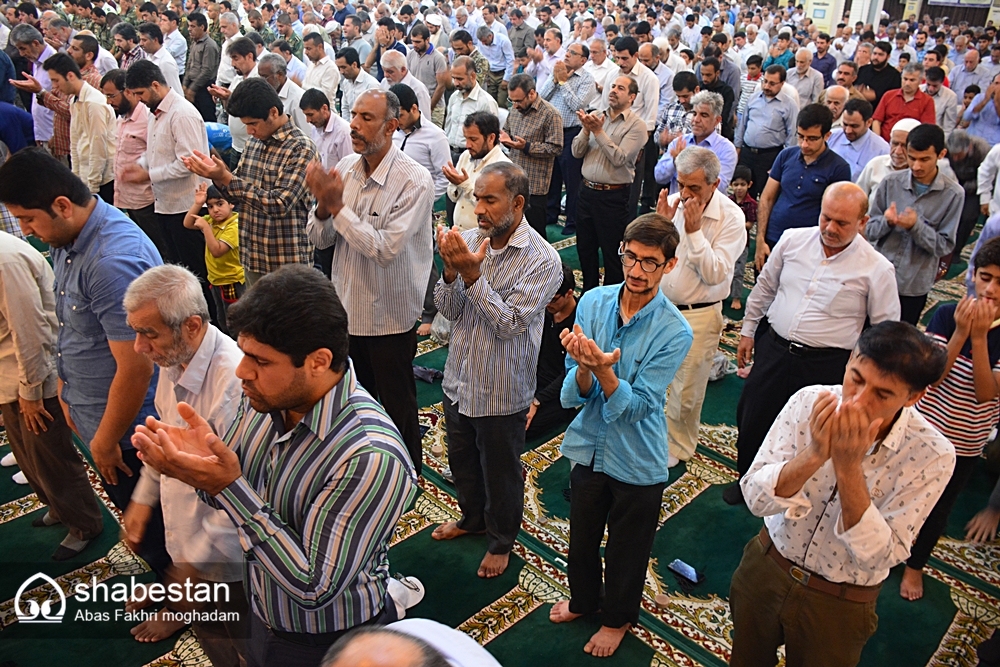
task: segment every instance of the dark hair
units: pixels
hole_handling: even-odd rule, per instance
[[[718,44],[727,44],[729,40],[728,34],[724,32],[720,32],[722,33],[717,33],[712,36],[711,42]]]
[[[536,85],[534,77],[524,73],[512,75],[508,83],[508,90],[512,90],[519,89],[527,95],[536,88]]]
[[[459,41],[466,44],[472,43],[473,40],[471,35],[467,30],[462,29],[451,32],[449,36],[449,41],[452,42]]]
[[[85,54],[89,53],[93,55],[95,62],[99,53],[99,43],[97,39],[91,35],[77,34],[72,37],[73,40],[79,41],[81,49]]]
[[[779,77],[779,81],[783,83],[786,81],[787,72],[785,67],[777,64],[772,64],[765,69],[764,72],[765,75],[770,74],[777,74]]]
[[[320,89],[311,88],[304,91],[300,100],[299,108],[303,110],[309,109],[314,110],[321,110],[324,105],[330,108],[330,102],[326,94]]]
[[[235,206],[236,202],[235,200],[229,196],[223,194],[214,184],[210,184],[207,189],[206,194],[206,202],[215,199],[222,199]]]
[[[265,45],[261,36],[258,32],[253,30],[248,30],[245,37],[251,41],[255,46],[255,54],[256,52],[256,46],[264,47]]]
[[[202,28],[207,28],[207,18],[202,14],[197,12],[193,12],[188,15],[188,20],[189,24],[193,24],[197,25]]]
[[[721,70],[721,64],[718,58],[712,57],[708,57],[703,60],[700,67],[708,66],[712,66],[717,74]]]
[[[303,36],[303,42],[308,41],[312,42],[314,46],[324,46],[324,41],[321,35],[315,32],[311,32]]]
[[[867,121],[872,117],[874,110],[871,104],[867,100],[856,98],[852,98],[847,101],[844,108],[843,113],[859,113],[862,117],[863,121]]]
[[[879,41],[874,44],[874,48],[881,50],[888,55],[892,53],[893,47],[891,43],[887,41]]]
[[[738,180],[742,180],[749,184],[753,182],[752,170],[746,165],[737,165],[730,180],[731,183]]]
[[[125,70],[119,69],[112,69],[101,80],[100,84],[102,88],[108,83],[112,83],[118,91],[124,91],[126,87],[126,74]]]
[[[564,262],[562,262],[562,269],[563,279],[556,293],[556,296],[563,296],[570,292],[575,290],[576,285],[575,276],[571,268]]]
[[[345,368],[349,349],[347,314],[330,280],[314,268],[296,263],[282,266],[262,277],[227,311],[227,322],[232,335],[245,335],[290,357],[294,366],[303,367],[307,355],[321,348],[329,349],[333,356],[331,369],[338,373]],[[252,79],[238,86],[234,94],[249,83]]]
[[[17,6],[16,11],[19,14],[23,14],[31,16],[37,19],[38,15],[37,9],[33,3],[29,2],[23,2]]]
[[[79,67],[72,57],[65,53],[56,53],[45,60],[43,67],[46,71],[53,70],[65,78],[69,73],[73,73],[78,79],[82,78]]]
[[[934,124],[921,124],[911,130],[907,137],[907,147],[912,148],[917,151],[924,151],[932,147],[936,154],[940,154],[946,147],[946,142],[944,133],[942,128]]]
[[[1000,237],[994,237],[984,243],[978,250],[973,261],[975,271],[989,266],[1000,266]]]
[[[927,69],[925,72],[925,78],[927,82],[943,83],[945,76],[943,68],[936,66]]]
[[[227,105],[229,115],[238,118],[246,117],[263,120],[268,119],[271,108],[276,108],[279,115],[284,113],[282,101],[275,90],[264,78],[254,77],[242,82],[233,92]]]
[[[112,34],[121,36],[125,40],[129,42],[136,43],[138,42],[138,36],[135,29],[131,24],[122,22],[116,25],[112,30]]]
[[[378,20],[376,25],[385,27],[390,30],[395,30],[396,22],[390,17],[386,16]]]
[[[399,100],[401,110],[411,111],[414,106],[418,105],[418,101],[415,92],[406,84],[399,83],[392,85],[389,89]]]
[[[821,129],[821,134],[825,135],[830,131],[833,121],[833,115],[831,110],[824,105],[814,103],[804,106],[799,113],[797,119],[797,127],[803,129],[819,126]]]
[[[909,386],[912,391],[922,391],[939,380],[945,369],[948,355],[944,349],[936,345],[924,334],[911,324],[897,321],[884,321],[869,328],[862,333],[857,343],[856,353],[872,362],[884,373],[893,375]]]
[[[145,13],[158,14],[158,9],[156,5],[152,2],[143,2],[138,8],[138,13]],[[173,11],[171,10],[165,10],[163,15],[166,15],[168,11]]]
[[[416,25],[411,29],[409,34],[411,38],[415,36],[420,38],[424,40],[428,40],[430,36],[430,33],[428,29],[425,25],[421,23]]]
[[[128,69],[126,73],[126,87],[132,90],[140,88],[149,88],[154,81],[166,87],[166,80],[160,68],[154,63],[146,58],[133,63]]]
[[[623,243],[634,241],[640,244],[652,247],[659,247],[667,261],[674,258],[679,239],[679,234],[671,221],[664,216],[657,213],[648,213],[638,217],[628,224],[624,233]]]
[[[277,48],[284,53],[292,54],[293,52],[291,46],[288,41],[283,39],[279,39],[272,42],[270,46],[271,49]]]
[[[763,57],[757,54],[753,54],[747,58],[746,63],[749,66],[756,66],[761,67],[763,63]]]
[[[616,52],[619,51],[627,51],[630,56],[634,56],[638,50],[638,43],[633,37],[620,37],[616,42],[614,46]]]
[[[635,26],[635,33],[644,35],[651,34],[651,28],[650,24],[646,21],[639,21]]]
[[[499,120],[497,116],[491,113],[484,111],[479,111],[467,115],[462,123],[464,127],[476,126],[484,138],[493,133],[495,142],[499,138],[500,128]]]
[[[358,29],[362,29],[363,21],[361,17],[355,14],[345,16],[345,26],[348,21]]]
[[[980,86],[974,84],[970,84],[972,85],[967,86],[963,92],[963,94],[970,94],[977,95],[982,92]]]
[[[698,87],[698,81],[693,72],[687,71],[679,71],[673,79],[672,87],[675,92],[680,92],[686,90],[692,92]]]
[[[359,53],[354,47],[345,47],[340,49],[336,53],[336,59],[344,58],[347,65],[361,65]]]
[[[838,69],[840,66],[847,65],[856,76],[858,74],[859,68],[856,62],[848,60],[846,60],[838,64]]]
[[[530,185],[528,177],[524,171],[520,167],[509,161],[495,162],[488,165],[481,170],[479,177],[480,178],[489,173],[497,172],[503,177],[505,189],[510,195],[511,202],[518,196],[522,197],[524,202],[524,206],[527,207],[530,196]]]
[[[26,209],[37,209],[45,211],[51,216],[56,215],[51,207],[56,198],[63,196],[78,206],[86,206],[92,199],[89,187],[65,165],[54,157],[43,148],[30,147],[14,152],[0,168],[0,202]],[[59,54],[71,59],[66,54]]]
[[[227,48],[227,53],[230,57],[234,56],[238,56],[242,57],[251,56],[256,60],[256,46],[252,40],[246,37],[239,37],[231,42]]]
[[[136,30],[141,34],[145,35],[150,39],[155,41],[162,45],[163,41],[163,34],[161,28],[157,25],[151,22],[140,23]]]

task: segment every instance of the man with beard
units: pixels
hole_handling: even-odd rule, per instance
[[[663,412],[667,388],[691,347],[693,330],[660,289],[661,279],[677,265],[678,232],[668,218],[655,212],[638,217],[626,228],[619,261],[628,269],[625,284],[598,287],[582,295],[573,329],[562,332],[562,342],[569,356],[561,398],[564,407],[584,406],[565,434],[560,451],[574,464],[570,474],[571,507],[568,570],[571,600],[558,602],[550,611],[551,622],[569,622],[587,614],[601,612],[601,627],[583,648],[596,658],[612,655],[631,626],[637,625],[651,549],[658,525],[662,495],[668,479],[667,423]],[[607,529],[607,536],[602,573],[601,544]]]
[[[498,116],[498,106],[495,99],[483,88],[479,85],[475,62],[469,56],[457,56],[451,66],[451,76],[455,91],[449,98],[444,129],[449,141],[453,166],[458,164],[466,147],[466,139],[464,134],[465,120],[471,115],[481,112]],[[449,224],[456,224],[454,202],[459,200],[449,197],[446,206]],[[462,229],[470,229],[476,226],[475,220],[467,217],[467,225]],[[471,201],[471,186],[468,195]],[[496,141],[499,143],[499,134]]]
[[[434,187],[429,171],[392,144],[392,136],[399,126],[400,102],[393,92],[374,90],[363,93],[354,104],[350,133],[355,154],[345,157],[329,172],[314,162],[307,167],[306,183],[317,200],[306,227],[309,238],[319,249],[334,247],[332,280],[349,316],[350,352],[359,382],[382,404],[400,432],[418,475],[421,468],[422,454],[415,381],[411,370],[417,344],[416,323],[421,316],[433,251],[431,219]]]
[[[840,128],[833,131],[828,143],[829,148],[845,160],[851,168],[852,180],[857,181],[866,165],[874,158],[889,154],[889,144],[872,129],[872,106],[864,99],[850,99],[844,107]]]
[[[476,180],[485,167],[496,162],[511,162],[503,152],[498,140],[500,130],[498,117],[486,111],[478,111],[465,117],[463,127],[466,149],[459,158],[457,164],[450,163],[443,168],[443,172],[450,184],[447,190],[449,201],[454,212],[454,228],[462,232],[478,227],[478,220],[475,210],[477,203],[473,194]]]
[[[889,42],[881,41],[875,44],[871,57],[871,62],[860,67],[856,84],[857,88],[872,105],[877,109],[883,95],[890,90],[899,89],[902,81],[900,72],[887,63],[893,48]]]
[[[186,269],[175,265],[163,265],[147,270],[129,285],[123,300],[129,326],[135,331],[134,349],[161,368],[155,399],[156,411],[163,423],[182,428],[187,425],[177,412],[182,401],[203,416],[214,432],[225,433],[236,417],[242,392],[235,370],[243,357],[235,341],[209,322],[207,305],[195,275]],[[227,583],[228,599],[215,600],[199,611],[237,612],[240,619],[232,623],[195,621],[193,628],[213,665],[220,667],[237,667],[248,606],[242,583],[242,550],[237,529],[224,510],[214,509],[199,499],[196,489],[178,480],[162,475],[147,463],[141,467],[139,479],[123,518],[129,546],[138,552],[154,507],[161,506],[166,534],[166,547],[174,564],[168,576],[178,582],[192,579]],[[157,615],[131,629],[139,642],[156,642],[165,639],[186,625],[181,620],[165,619]]]
[[[527,222],[523,215],[530,196],[530,182],[523,170],[510,162],[497,162],[482,169],[474,188],[478,228],[463,232],[438,228],[438,246],[445,270],[435,289],[435,302],[441,314],[454,323],[442,388],[449,460],[462,512],[461,520],[438,525],[431,537],[445,541],[469,534],[486,534],[488,547],[477,573],[482,578],[495,578],[504,572],[522,521],[524,490],[520,456],[524,447],[527,417],[536,387],[536,368],[545,310],[562,281],[561,261],[556,251]]]
[[[399,435],[380,405],[359,385],[348,355],[348,317],[331,282],[310,266],[288,265],[262,278],[230,309],[228,322],[244,354],[235,371],[242,382],[244,397],[225,443],[190,405],[178,403],[178,414],[191,428],[184,429],[151,419],[133,437],[147,462],[162,474],[199,489],[202,500],[226,511],[238,531],[244,553],[243,579],[251,583],[253,604],[246,644],[246,663],[252,666],[316,667],[330,646],[351,627],[389,623],[397,619],[396,607],[387,590],[389,580],[388,543],[398,519],[413,497],[416,479]]]

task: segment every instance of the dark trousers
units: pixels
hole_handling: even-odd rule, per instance
[[[446,219],[449,227],[454,227],[454,212],[457,204],[453,201],[446,194],[445,198],[446,210]],[[458,150],[451,146],[450,151],[452,160],[451,161],[453,166],[457,165],[460,157],[464,150]]]
[[[236,620],[218,621],[197,621],[192,624],[192,629],[205,652],[214,667],[240,667],[241,663],[240,656],[246,654],[246,642],[248,635],[250,618],[252,614],[242,581],[228,582],[229,600],[221,599],[216,602],[209,602],[200,612],[207,614],[215,610],[225,614],[236,613]]]
[[[960,493],[966,485],[981,458],[977,456],[964,456],[958,455],[956,459],[954,471],[948,484],[922,526],[906,563],[908,567],[919,570],[925,566],[938,540],[945,531],[950,513]]]
[[[529,199],[528,208],[525,212],[525,216],[530,226],[541,235],[543,239],[548,240],[546,227],[547,209],[547,194],[536,195],[532,194]]]
[[[213,322],[219,323],[218,315],[216,311],[214,298],[211,293],[205,261],[205,241],[203,233],[198,230],[185,228],[183,223],[186,213],[177,214],[156,214],[156,219],[164,236],[167,253],[163,256],[164,262],[184,266],[193,272],[199,279]]]
[[[407,332],[382,336],[350,336],[350,353],[358,381],[373,397],[381,403],[399,431],[418,475],[421,471],[422,462],[421,434],[418,420],[415,382],[412,365],[416,350],[417,337],[415,326]]]
[[[154,203],[140,209],[127,209],[126,211],[130,218],[134,221],[153,243],[159,252],[162,258],[166,261],[169,252],[170,252],[164,231],[161,227],[161,222],[154,210]]]
[[[525,441],[531,441],[548,433],[557,427],[566,427],[578,413],[576,409],[563,408],[558,397],[552,400],[542,402],[538,407],[525,436]]]
[[[751,196],[759,200],[760,194],[766,184],[769,171],[782,147],[776,147],[755,153],[745,146],[740,152],[738,164],[747,166],[751,169],[753,182],[749,190]]]
[[[557,224],[561,206],[562,191],[564,184],[566,189],[566,228],[575,226],[577,218],[577,207],[581,180],[582,158],[575,158],[572,154],[571,146],[574,139],[581,131],[582,127],[568,127],[563,129],[563,152],[555,159],[547,200],[547,223],[551,225]]]
[[[911,323],[916,326],[919,321],[927,300],[927,294],[920,296],[899,296],[901,312],[900,317],[900,321]]]
[[[572,613],[587,614],[602,610],[602,626],[618,629],[627,624],[637,625],[648,563],[657,528],[662,496],[666,482],[643,486],[624,483],[584,465],[576,464],[571,471],[570,539],[568,561],[568,574],[571,592],[569,608]],[[603,578],[602,573],[601,545],[606,525],[608,537],[604,552]]]
[[[460,529],[475,533],[485,532],[488,539],[488,550],[492,555],[509,553],[516,539],[523,516],[524,486],[520,456],[524,448],[527,409],[506,416],[467,417],[459,412],[459,406],[444,395],[443,399],[449,462],[463,516],[457,524]]]
[[[109,205],[114,206],[114,201],[115,185],[113,180],[100,186],[98,196]]]
[[[952,255],[952,264],[961,260],[961,253],[969,238],[980,216],[980,209],[979,196],[975,194],[968,194],[967,192],[965,199],[959,225],[957,232],[955,245]]]
[[[81,540],[91,540],[103,531],[103,522],[98,502],[89,481],[85,465],[73,444],[71,432],[57,396],[44,400],[44,407],[53,418],[53,422],[46,422],[47,430],[36,434],[28,428],[21,415],[18,402],[0,405],[11,449],[31,488],[42,503],[48,506],[51,516],[64,524],[74,538]]]
[[[737,439],[738,461],[738,471],[741,477],[748,471],[771,425],[792,395],[804,387],[816,384],[841,384],[851,351],[832,348],[822,353],[803,356],[792,354],[775,340],[769,327],[762,322],[755,335],[754,363],[743,387],[737,407],[737,425],[739,430]]]
[[[162,508],[159,506],[152,508],[152,514],[146,526],[146,530],[138,553],[157,574],[161,579],[172,561],[165,547],[165,537]],[[123,463],[134,473],[130,477],[120,470],[117,473],[117,484],[111,485],[101,476],[102,485],[115,506],[124,512],[128,505],[135,487],[138,482],[142,465],[134,449],[122,450]]]
[[[577,250],[583,275],[583,292],[599,286],[601,260],[598,255],[599,249],[603,256],[605,285],[616,284],[624,282],[624,272],[618,253],[625,229],[631,220],[628,208],[630,192],[629,187],[613,190],[594,190],[583,185],[581,189],[577,223]]]
[[[436,284],[440,277],[436,263],[432,260],[424,302],[421,318],[421,322],[427,324],[432,323],[438,311],[434,301],[434,292]]]
[[[251,612],[249,625],[250,629],[247,645],[246,663],[248,667],[319,667],[327,651],[339,639],[354,628],[319,635],[279,632],[270,629],[256,614]],[[387,594],[383,609],[377,616],[353,627],[386,625],[398,620],[395,605]]]
[[[324,249],[314,248],[314,267],[330,279],[332,275],[332,264],[335,245]]]
[[[785,645],[787,667],[852,667],[858,663],[864,646],[877,629],[876,601],[864,603],[846,600],[803,586],[786,573],[765,551],[758,536],[754,536],[745,547],[740,565],[733,575],[729,599],[733,620],[733,646],[730,667],[774,667],[778,662],[776,652],[780,645]]]
[[[648,139],[641,158],[641,162],[636,165],[637,180],[641,171],[642,176],[642,188],[640,201],[639,214],[644,214],[652,211],[655,212],[658,198],[663,186],[656,182],[655,175],[655,167],[659,157],[659,147],[655,139],[655,133],[649,133]]]
[[[233,283],[235,284],[219,286],[210,285],[210,290],[215,306],[217,327],[227,335],[231,335],[228,328],[227,317],[228,308],[238,300],[244,293],[246,289],[245,283]]]
[[[213,123],[218,121],[215,102],[206,87],[199,90],[195,93],[193,104],[201,115],[204,121]]]

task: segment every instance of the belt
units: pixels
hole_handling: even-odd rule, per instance
[[[838,348],[816,347],[809,346],[785,339],[776,333],[773,328],[769,328],[769,333],[775,342],[791,354],[795,356],[806,357],[830,356],[836,354],[848,353],[851,351]]]
[[[720,301],[711,302],[699,303],[688,305],[675,305],[680,310],[692,310],[705,308],[712,307],[720,303]]]
[[[796,565],[781,555],[775,547],[765,527],[761,529],[758,537],[767,554],[793,579],[801,585],[843,600],[862,603],[872,602],[877,599],[881,588],[881,584],[873,586],[862,586],[851,584],[832,582],[818,575]]]
[[[583,184],[590,189],[602,191],[623,189],[631,187],[632,183],[622,184],[605,184],[592,182],[586,179],[582,179]]]
[[[744,146],[743,149],[748,151],[751,153],[756,154],[776,152],[780,152],[784,147],[780,146],[768,148],[757,148],[748,146]]]

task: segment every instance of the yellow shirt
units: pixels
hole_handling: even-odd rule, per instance
[[[234,212],[231,216],[221,223],[217,223],[208,214],[202,217],[211,224],[212,233],[217,240],[229,246],[230,250],[219,257],[214,257],[206,246],[205,257],[209,283],[215,286],[221,286],[244,282],[244,272],[239,259],[239,253],[238,214]]]

